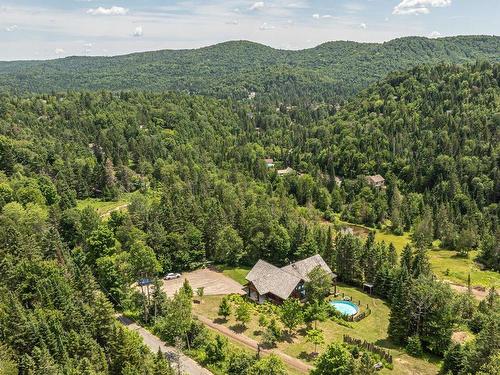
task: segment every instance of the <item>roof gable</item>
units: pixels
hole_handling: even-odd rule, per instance
[[[246,277],[247,280],[251,282],[260,294],[271,293],[283,299],[288,298],[301,280],[299,277],[288,273],[277,267],[262,260],[259,260]]]
[[[380,175],[378,174],[376,175],[368,176],[368,177],[371,181],[375,183],[378,182],[382,182],[386,180]]]
[[[308,276],[311,271],[318,266],[322,268],[324,271],[333,276],[333,273],[329,267],[320,255],[318,254],[313,256],[302,260],[286,266],[281,269],[300,278],[305,281],[310,281]]]
[[[329,275],[334,276],[332,271],[320,255],[318,254],[313,256],[286,266],[279,268],[263,260],[258,261],[247,275],[245,279],[252,283],[257,290],[261,295],[271,293],[283,299],[287,299],[301,281],[309,281],[308,274],[315,268],[319,266],[326,271]]]

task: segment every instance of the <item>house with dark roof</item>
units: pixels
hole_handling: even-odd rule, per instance
[[[305,296],[304,283],[309,281],[309,275],[312,270],[317,267],[321,267],[330,275],[333,281],[337,276],[331,270],[322,257],[318,254],[300,261],[296,262],[280,268],[273,265],[263,260],[259,260],[250,271],[246,277],[247,283],[246,287],[248,297],[259,303],[263,303],[268,300],[279,304],[289,298],[294,298],[303,299]]]

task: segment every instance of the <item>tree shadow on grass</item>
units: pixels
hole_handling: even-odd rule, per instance
[[[303,327],[299,329],[295,332],[299,335],[305,337],[307,334],[307,330],[311,328],[309,328]]]
[[[244,332],[247,328],[247,327],[241,324],[235,324],[229,327],[232,331],[233,331],[240,334]]]
[[[314,353],[314,352],[309,353],[304,351],[302,351],[298,356],[299,359],[310,362],[314,361],[317,357],[318,353]]]
[[[262,342],[259,344],[262,349],[267,350],[276,348],[278,346],[274,343]]]
[[[290,344],[294,342],[294,340],[295,334],[287,332],[285,332],[281,335],[280,340],[282,342],[286,342]]]
[[[399,345],[393,342],[388,338],[383,338],[385,339],[379,339],[373,343],[378,346],[386,349],[403,350],[403,348]]]

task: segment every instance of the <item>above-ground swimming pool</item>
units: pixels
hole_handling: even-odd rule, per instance
[[[352,302],[348,301],[331,301],[330,304],[335,307],[336,310],[345,315],[351,316],[357,314],[359,310],[358,306]]]

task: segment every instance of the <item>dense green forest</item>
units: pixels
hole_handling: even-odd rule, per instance
[[[149,353],[135,336],[118,327],[113,318],[113,308],[124,310],[169,343],[176,344],[179,339],[192,349],[202,351],[205,365],[224,363],[225,373],[242,374],[266,367],[269,359],[258,361],[228,348],[227,342],[208,333],[191,315],[192,292],[187,286],[171,300],[157,287],[145,294],[130,286],[140,278],[156,279],[166,272],[195,269],[208,261],[234,265],[251,265],[259,258],[280,265],[320,253],[343,282],[357,286],[366,281],[377,282],[379,295],[392,304],[389,335],[394,342],[418,353],[423,351],[444,357],[444,370],[453,374],[486,373],[498,363],[500,303],[494,291],[478,306],[470,294],[456,296],[448,286],[433,277],[426,254],[433,240],[464,257],[470,249],[479,249],[481,264],[496,271],[500,269],[499,228],[499,191],[500,65],[483,61],[461,66],[445,64],[415,67],[406,72],[392,73],[342,106],[316,105],[276,106],[268,101],[252,102],[175,93],[115,92],[79,92],[0,96],[0,347],[0,364],[22,374],[157,374],[170,371],[168,362]],[[351,235],[335,235],[322,221],[338,224],[339,219],[400,234],[410,230],[413,239],[399,259],[393,245],[375,242],[371,234],[366,241]],[[91,198],[114,200],[129,192],[135,192],[127,211],[115,211],[106,221],[90,208],[78,210],[76,201]],[[468,327],[477,337],[465,345],[451,344],[452,327],[459,324]],[[381,173],[386,179],[386,188],[371,187],[364,176]],[[278,177],[277,169],[291,167],[294,173]],[[275,168],[267,167],[264,158],[274,158]],[[328,374],[328,358],[323,357],[324,372]],[[230,370],[230,363],[240,363],[242,367]],[[418,38],[390,42],[427,41]]]
[[[256,92],[256,99],[267,98],[277,101],[307,102],[321,100],[338,101],[354,94],[391,72],[407,69],[421,63],[463,63],[481,59],[499,62],[500,38],[495,36],[460,36],[436,39],[413,37],[397,39],[384,43],[329,42],[310,49],[298,51],[278,50],[254,43],[242,41],[224,43],[194,50],[168,50],[113,57],[71,57],[50,61],[0,62],[0,91],[19,92],[56,92],[68,90],[142,90],[155,91],[176,90],[190,93],[214,95],[221,98],[247,98],[251,92]]]

